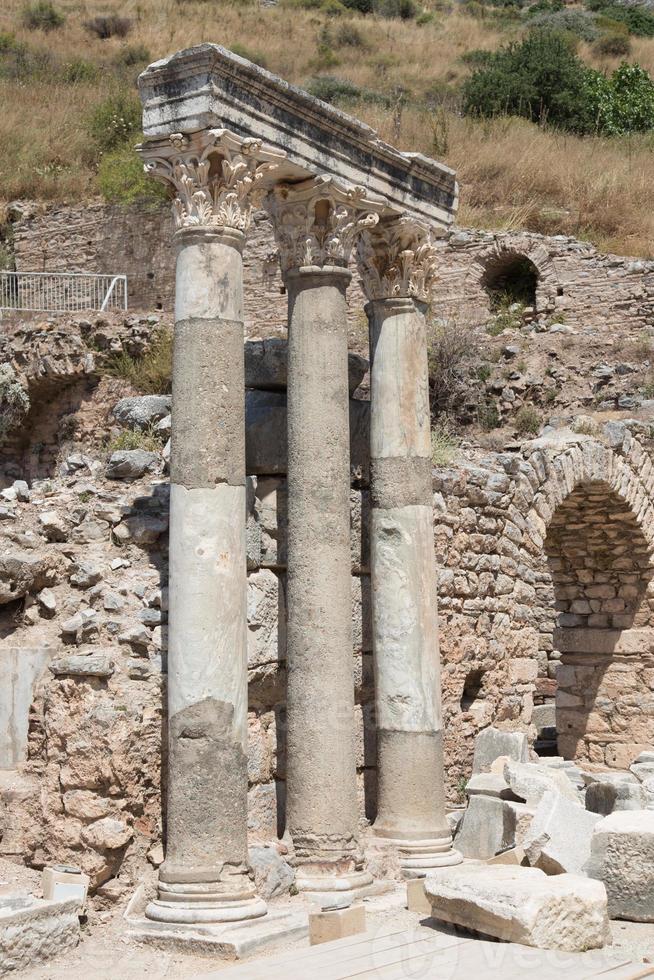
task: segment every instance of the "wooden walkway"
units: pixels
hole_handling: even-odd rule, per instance
[[[202,974],[197,980],[334,980],[444,980],[561,980],[589,980],[596,977],[605,980],[634,980],[645,977],[654,977],[654,965],[632,963],[607,949],[575,954],[549,950],[539,950],[516,944],[499,943],[452,935],[423,927],[408,931],[369,932],[312,947],[297,948],[275,956],[251,961],[216,972]]]

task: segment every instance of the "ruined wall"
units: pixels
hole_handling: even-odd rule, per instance
[[[516,258],[527,258],[538,271],[535,315],[560,318],[570,325],[598,323],[607,327],[645,327],[654,323],[654,262],[602,254],[589,244],[564,236],[458,230],[440,244],[439,275],[433,305],[435,315],[483,323],[491,313],[486,281],[490,273]],[[92,205],[45,208],[26,201],[12,207],[15,259],[17,271],[78,271],[128,274],[131,309],[172,310],[174,297],[174,264],[170,210],[167,203],[126,207],[97,203]],[[246,316],[265,336],[264,325],[285,322],[286,306],[274,257],[275,247],[271,226],[263,212],[259,212],[249,235],[249,243],[244,252]],[[355,277],[348,301],[353,321],[361,316],[365,302]]]

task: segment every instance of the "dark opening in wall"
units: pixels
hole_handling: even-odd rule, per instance
[[[509,254],[498,259],[487,267],[482,281],[482,285],[489,295],[491,307],[493,311],[501,309],[513,303],[519,303],[525,306],[535,306],[539,275],[536,266],[526,256],[518,254]]]
[[[471,711],[483,698],[481,691],[483,680],[484,672],[479,669],[468,672],[465,681],[460,704],[462,711]]]

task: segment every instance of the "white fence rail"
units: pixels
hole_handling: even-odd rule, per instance
[[[102,275],[79,273],[44,273],[10,272],[0,272],[0,310],[38,311],[49,312],[72,312],[84,310],[126,310],[128,299],[126,275]]]

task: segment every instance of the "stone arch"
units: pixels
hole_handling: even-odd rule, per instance
[[[559,284],[553,262],[543,244],[533,240],[526,236],[508,236],[495,239],[492,245],[477,254],[466,281],[466,295],[478,293],[488,305],[489,313],[493,306],[492,295],[494,288],[510,287],[512,275],[524,277],[531,270],[533,274],[533,297],[523,296],[526,305],[534,305],[537,312],[543,312],[554,307],[559,289]]]
[[[556,451],[537,450],[528,459],[540,479],[526,518],[521,542],[528,553],[546,557],[554,613],[551,667],[555,667],[557,751],[562,756],[609,767],[626,768],[654,738],[654,613],[649,605],[654,606],[654,511],[650,499],[652,464],[639,442],[626,431],[623,445],[614,449],[586,436]]]

